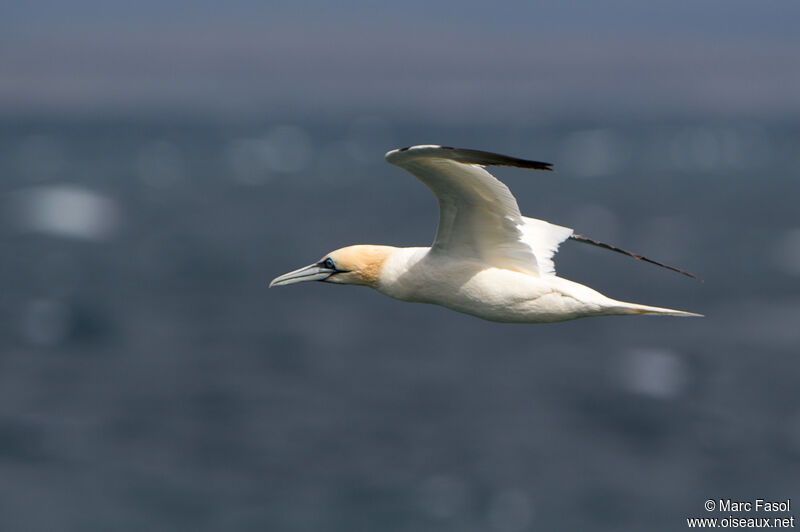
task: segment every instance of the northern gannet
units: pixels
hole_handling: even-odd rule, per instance
[[[695,277],[689,273],[574,233],[572,229],[522,216],[516,201],[508,188],[483,167],[490,166],[511,166],[550,171],[552,164],[527,160],[481,151],[430,145],[420,145],[389,151],[385,156],[387,161],[408,171],[425,184],[437,198],[440,212],[438,228],[433,246],[404,248],[376,245],[355,245],[332,251],[315,263],[275,278],[270,287],[309,281],[319,281],[367,286],[398,300],[435,304],[491,321],[518,323],[554,322],[593,316],[650,314],[680,316],[702,316],[694,313],[613,300],[584,285],[556,276],[552,258],[561,242],[570,239],[603,247]]]

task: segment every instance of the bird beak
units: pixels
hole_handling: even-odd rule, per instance
[[[270,282],[269,287],[286,285],[308,281],[321,281],[328,278],[332,274],[336,273],[336,269],[329,269],[317,264],[313,264],[282,275],[274,279]]]

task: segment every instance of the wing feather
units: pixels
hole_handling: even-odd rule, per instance
[[[490,165],[515,166],[525,168],[551,170],[550,164],[480,151],[426,145],[393,150],[386,154],[387,161],[410,172],[427,186],[438,199],[440,210],[439,224],[431,252],[480,260],[497,267],[544,275],[554,275],[552,257],[560,243],[572,234],[572,230],[543,221],[522,217],[515,198],[507,187],[482,167]]]

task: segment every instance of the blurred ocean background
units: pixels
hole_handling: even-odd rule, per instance
[[[705,499],[800,499],[800,148],[800,4],[786,1],[501,3],[235,2],[105,2],[80,0],[3,5],[0,26],[0,268],[0,531],[260,530],[373,531],[683,530],[688,517],[725,517],[702,509]],[[400,303],[366,290],[315,283],[267,290],[269,280],[348,244],[428,245],[436,231],[436,201],[415,178],[382,161],[388,149],[424,142],[475,148],[555,163],[556,173],[496,169],[528,214],[697,273],[703,283],[602,250],[567,242],[556,258],[559,273],[618,299],[701,312],[704,319],[599,318],[549,325],[499,325],[431,306]]]

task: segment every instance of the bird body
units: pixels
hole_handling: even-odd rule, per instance
[[[486,165],[508,165],[547,170],[551,165],[484,152],[426,145],[390,151],[386,160],[411,172],[433,191],[439,201],[440,219],[436,237],[431,247],[398,248],[389,246],[356,245],[333,251],[318,262],[274,279],[270,286],[317,280],[341,284],[365,285],[397,300],[435,304],[491,321],[517,323],[555,322],[590,316],[648,314],[699,316],[689,312],[617,301],[581,284],[556,276],[552,257],[561,243],[569,238],[606,247],[677,271],[684,272],[629,252],[576,235],[571,229],[521,215],[515,199],[507,187],[484,169]]]

